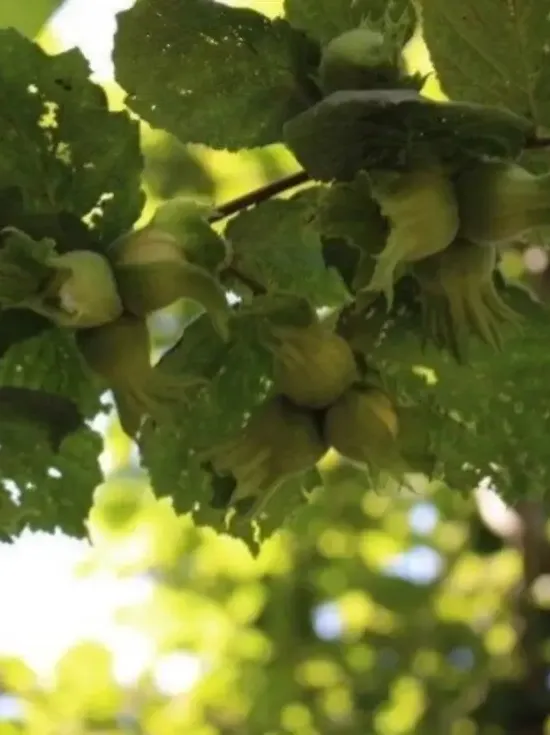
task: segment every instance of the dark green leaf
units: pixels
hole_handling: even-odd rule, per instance
[[[94,380],[85,368],[75,347],[71,333],[53,329],[29,312],[14,310],[0,313],[0,327],[5,322],[5,350],[0,365],[0,462],[2,466],[1,486],[7,491],[15,489],[20,493],[16,505],[0,515],[7,533],[15,533],[27,525],[35,529],[53,530],[56,526],[68,533],[82,536],[94,489],[102,481],[98,458],[102,448],[102,439],[84,424],[84,419],[96,416],[100,409],[99,392]]]
[[[0,422],[4,425],[21,422],[29,422],[43,428],[47,438],[53,451],[57,451],[62,441],[70,434],[76,431],[83,422],[83,418],[76,407],[70,400],[42,391],[19,387],[1,386],[0,391]]]
[[[423,34],[440,81],[447,95],[454,99],[481,103],[509,109],[531,120],[538,126],[550,127],[550,98],[547,91],[550,81],[550,58],[548,42],[548,17],[550,9],[546,0],[523,0],[519,2],[463,0],[454,3],[447,0],[422,0]]]
[[[38,298],[46,286],[55,275],[56,271],[48,262],[55,254],[55,241],[48,239],[35,240],[19,229],[10,227],[0,231],[0,303],[3,308],[17,308],[24,307]]]
[[[308,300],[297,296],[285,293],[256,296],[250,304],[240,306],[239,314],[253,317],[259,324],[264,323],[267,330],[271,329],[273,325],[284,326],[307,327],[318,321],[317,313]],[[263,333],[267,335],[268,331]]]
[[[241,427],[246,416],[253,408],[263,401],[271,386],[272,355],[261,341],[262,322],[253,316],[243,316],[232,321],[232,341],[224,344],[203,316],[186,329],[177,347],[161,360],[160,367],[168,373],[194,376],[199,375],[211,378],[210,383],[185,400],[175,421],[177,431],[185,440],[189,450],[209,447],[228,438]],[[174,427],[159,428],[160,433],[173,431]]]
[[[97,245],[97,238],[78,216],[66,211],[46,213],[26,212],[23,191],[18,187],[8,187],[0,191],[0,230],[9,227],[14,227],[28,234],[32,239],[39,240],[46,238],[54,239],[56,246],[56,250],[61,253],[77,249],[95,249]]]
[[[435,154],[443,161],[452,165],[460,165],[472,157],[491,156],[497,158],[517,157],[533,132],[532,125],[526,120],[506,111],[474,104],[430,101],[411,90],[343,91],[332,94],[285,125],[285,141],[299,161],[311,176],[320,180],[352,180],[361,169],[382,168],[399,170],[408,165],[428,161]]]
[[[264,400],[271,387],[272,358],[260,341],[261,322],[251,316],[237,318],[232,330],[233,340],[228,344],[223,343],[207,318],[203,316],[188,327],[179,343],[162,358],[159,368],[169,373],[204,376],[212,381],[177,407],[173,422],[161,425],[147,419],[140,440],[143,462],[150,474],[154,486],[158,492],[172,495],[177,509],[181,512],[196,510],[198,522],[223,529],[225,509],[220,509],[216,491],[216,479],[200,458],[200,452],[232,437],[245,422],[250,412]]]
[[[523,328],[518,332],[513,329],[507,330],[502,354],[478,342],[472,341],[467,365],[458,365],[451,357],[434,349],[421,350],[419,338],[400,327],[397,319],[382,329],[384,337],[370,343],[369,356],[401,395],[413,401],[431,403],[433,410],[432,428],[438,435],[438,459],[447,480],[458,489],[468,490],[486,475],[493,476],[500,491],[511,501],[519,500],[525,493],[547,488],[550,475],[550,465],[546,438],[550,429],[550,404],[547,388],[547,374],[550,363],[545,345],[550,321],[548,311],[535,303],[521,289],[511,288],[505,294],[509,304],[525,317]]]
[[[370,183],[367,175],[360,173],[352,182],[337,184],[323,190],[319,197],[317,209],[315,215],[315,223],[321,233],[328,237],[342,237],[360,251],[366,251],[374,254],[378,252],[381,242],[385,241],[387,233],[387,226],[380,212],[380,208],[371,195]]]
[[[325,238],[334,238],[324,245],[325,259],[328,263],[331,256],[334,262],[347,264],[348,274],[347,282],[355,290],[369,284],[375,265],[375,257],[384,247],[388,232],[387,224],[381,213],[378,205],[372,197],[368,177],[361,172],[352,182],[344,184],[335,184],[320,195],[315,216],[315,225]],[[355,257],[352,259],[349,254],[349,247],[353,248]]]
[[[16,506],[7,514],[0,513],[0,522],[7,527],[8,533],[16,533],[25,527],[51,531],[59,528],[66,533],[80,537],[85,535],[85,520],[89,511],[94,490],[103,481],[97,458],[102,450],[102,438],[86,426],[71,434],[63,440],[57,453],[52,452],[50,439],[39,424],[18,421],[14,422],[0,422],[0,463],[2,467],[0,490],[17,494]]]
[[[101,408],[98,384],[90,374],[75,346],[72,333],[66,330],[50,329],[23,342],[13,343],[0,362],[0,385],[7,386],[21,387],[43,391],[72,400],[87,419],[94,417]],[[15,311],[6,313],[15,315]]]
[[[26,214],[41,215],[71,213],[79,218],[89,215],[100,238],[108,242],[130,227],[139,215],[143,205],[143,197],[140,187],[142,164],[137,123],[130,120],[126,112],[110,113],[103,89],[90,82],[88,65],[80,52],[73,50],[53,56],[48,55],[36,45],[9,29],[0,31],[0,138],[3,142],[0,170],[0,188],[20,186],[23,197],[23,209]]]
[[[290,200],[271,200],[239,215],[230,222],[226,230],[226,236],[230,243],[233,254],[233,266],[238,272],[260,284],[269,292],[285,292],[305,298],[314,306],[342,306],[350,297],[344,283],[336,270],[327,268],[323,258],[322,242],[311,221],[317,197],[317,190],[304,192]]]
[[[296,33],[282,20],[273,21],[248,8],[232,8],[211,0],[188,0],[184,3],[175,3],[170,0],[143,0],[119,17],[114,56],[117,80],[127,92],[127,104],[153,126],[163,128],[183,142],[202,143],[214,148],[235,150],[269,144],[282,140],[282,124],[309,104],[308,91],[300,87],[295,51]]]
[[[21,309],[13,309],[15,310],[0,311],[0,357],[1,359],[10,347],[52,329],[52,323],[47,319],[27,310]]]

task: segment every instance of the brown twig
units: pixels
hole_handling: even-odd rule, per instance
[[[270,183],[227,202],[219,206],[209,218],[209,223],[214,223],[222,220],[247,208],[258,204],[283,192],[301,185],[309,181],[311,176],[304,170],[302,170]],[[532,136],[527,139],[524,146],[525,150],[537,150],[550,149],[550,137],[540,136],[542,137]]]
[[[306,171],[302,170],[259,188],[219,206],[209,218],[210,223],[218,222],[251,206],[256,205],[276,195],[307,182],[311,179]]]
[[[217,207],[207,220],[211,223],[215,223],[240,212],[248,207],[256,205],[290,189],[297,187],[311,180],[310,176],[305,170],[301,170],[231,200]],[[550,137],[542,137],[532,136],[527,139],[524,146],[525,150],[539,150],[550,149]]]

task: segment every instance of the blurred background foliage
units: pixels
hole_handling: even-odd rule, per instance
[[[42,29],[52,15],[62,3],[64,0],[33,0],[30,2],[4,2],[0,8],[0,28],[13,27],[24,35],[30,38],[34,38]]]
[[[323,469],[327,487],[312,500],[312,509],[267,542],[256,560],[241,542],[193,527],[188,518],[175,516],[169,498],[154,498],[132,446],[115,422],[105,425],[105,483],[99,488],[89,518],[90,543],[79,555],[65,595],[51,602],[65,612],[86,588],[94,624],[84,625],[79,639],[57,643],[45,666],[0,644],[0,735],[34,735],[142,733],[149,735],[276,735],[375,734],[534,735],[550,732],[550,554],[548,522],[537,502],[512,509],[504,506],[489,486],[460,491],[420,482],[414,490],[368,489],[362,474],[328,460]],[[292,171],[295,164],[281,147],[236,154],[184,147],[172,138],[142,126],[148,204],[142,218],[147,219],[158,201],[178,195],[205,202],[223,202]],[[44,24],[60,3],[55,0],[26,0],[0,3],[0,27],[13,25],[52,51],[63,47],[54,27]],[[159,353],[173,341],[187,315],[177,308],[160,313],[152,323]],[[36,646],[46,645],[47,626],[41,626],[41,608],[20,611],[19,634],[39,630]],[[408,50],[411,63],[426,72],[430,62],[418,37]],[[42,585],[37,598],[56,594],[47,581],[21,573],[20,585]],[[513,273],[525,268],[524,254],[511,250],[504,264]],[[279,1],[242,2],[273,16],[281,9]],[[122,94],[111,81],[104,82],[113,108],[121,105]],[[433,75],[426,84],[429,95],[441,95]],[[103,604],[105,584],[117,591]],[[0,631],[3,623],[7,602],[0,601]]]

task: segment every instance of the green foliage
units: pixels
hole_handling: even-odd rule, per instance
[[[0,364],[0,384],[40,390],[72,400],[86,418],[91,419],[98,413],[100,407],[98,387],[95,381],[91,380],[83,360],[77,351],[73,335],[60,330],[52,330],[14,345],[7,351]]]
[[[429,48],[438,76],[447,95],[453,99],[493,105],[511,110],[533,121],[536,125],[548,127],[550,119],[550,105],[546,91],[550,76],[547,41],[548,6],[543,0],[528,0],[517,7],[510,3],[478,2],[473,0],[451,5],[443,0],[425,0],[422,8],[424,37]]]
[[[188,512],[194,509],[200,522],[223,528],[225,524],[226,508],[223,487],[224,481],[212,472],[205,457],[200,457],[209,447],[227,440],[241,427],[248,413],[263,401],[271,385],[272,359],[269,352],[258,339],[261,326],[253,316],[238,321],[233,328],[234,337],[230,344],[224,344],[208,320],[202,316],[186,329],[184,338],[162,358],[161,366],[167,373],[184,374],[208,378],[208,383],[202,388],[185,397],[174,412],[174,421],[163,424],[146,421],[140,441],[143,462],[150,474],[154,486],[160,493],[172,495],[178,512]],[[222,504],[216,496],[222,492]],[[234,485],[230,479],[230,491]]]
[[[148,122],[171,133],[183,141],[232,150],[265,145],[281,140],[282,123],[308,105],[308,90],[301,83],[303,56],[298,51],[305,40],[282,20],[271,21],[258,12],[246,8],[234,9],[210,0],[190,0],[183,6],[165,0],[161,2],[146,0],[120,17],[116,39],[115,60],[118,80],[128,93],[127,104]],[[153,70],[150,64],[151,57],[156,59]]]
[[[48,55],[12,28],[0,33],[0,537],[8,541],[25,529],[60,530],[93,541],[87,566],[123,585],[135,573],[148,589],[143,601],[120,610],[116,623],[152,651],[144,673],[130,687],[119,684],[114,653],[95,640],[84,640],[62,654],[48,677],[12,657],[0,658],[0,692],[16,696],[22,710],[0,721],[1,734],[50,732],[253,735],[398,735],[540,733],[547,729],[548,596],[543,583],[549,554],[544,526],[549,487],[548,308],[529,293],[529,276],[505,279],[506,248],[529,246],[532,228],[550,226],[547,203],[548,4],[424,0],[422,31],[447,100],[435,102],[420,91],[421,81],[402,66],[401,50],[417,24],[412,2],[371,0],[285,0],[278,19],[208,0],[140,0],[117,18],[114,61],[129,112],[113,112],[79,51]],[[93,329],[52,317],[80,306],[60,297],[70,272],[50,267],[68,252],[99,252],[125,311]],[[216,148],[240,180],[246,156],[259,168],[271,143],[283,143],[305,172],[228,204],[219,203]],[[340,67],[325,86],[319,68],[328,43],[358,27],[371,29],[390,51],[381,78],[361,68],[362,49],[354,49],[353,76]],[[98,462],[104,440],[90,422],[107,410],[104,391],[110,390],[127,443],[135,440],[151,489],[127,466],[105,482]],[[372,288],[372,279],[395,232],[422,257],[398,259],[390,304]],[[163,692],[158,667],[183,656],[198,656],[198,681]],[[538,174],[506,192],[506,204],[483,181],[492,168],[514,171],[520,157]],[[509,505],[506,523],[471,490],[489,476]],[[451,206],[454,240],[433,256],[426,238],[443,224],[442,200]],[[433,530],[412,527],[409,514],[426,500],[435,514]],[[136,115],[171,143],[154,157]],[[28,25],[0,9],[0,23],[32,36],[43,8]],[[120,265],[120,243],[142,242],[131,264]],[[383,194],[412,180],[410,192],[392,207]],[[167,313],[178,324],[168,343],[158,327]],[[413,556],[434,553],[434,574]],[[202,154],[213,161],[209,175],[194,166]],[[39,608],[30,616],[33,629],[44,624]],[[322,632],[323,611],[337,629]],[[440,177],[420,191],[430,169]]]
[[[333,269],[327,267],[323,258],[321,239],[310,222],[315,210],[317,191],[313,189],[297,195],[290,200],[272,200],[240,214],[231,220],[226,230],[226,235],[233,254],[233,264],[239,273],[269,292],[293,294],[305,298],[315,307],[339,307],[349,301],[349,294],[338,273]]]
[[[143,202],[140,186],[142,164],[137,125],[125,112],[110,112],[103,89],[89,81],[90,70],[81,53],[75,50],[49,56],[36,45],[24,39],[11,29],[0,31],[0,80],[3,102],[0,117],[0,138],[4,143],[0,165],[0,191],[18,189],[24,215],[57,217],[75,215],[79,218],[91,216],[94,226],[94,236],[97,241],[110,242],[121,230],[129,228],[140,213]],[[76,241],[71,248],[80,246]]]
[[[437,477],[464,492],[488,473],[507,497],[518,501],[540,491],[547,479],[544,351],[547,310],[502,276],[499,254],[537,228],[550,226],[544,129],[547,124],[545,88],[550,66],[543,30],[549,9],[539,0],[520,10],[490,2],[450,10],[437,0],[423,2],[423,34],[448,100],[430,100],[402,51],[418,25],[412,2],[286,0],[274,21],[256,10],[208,0],[142,0],[117,16],[114,56],[116,77],[130,111],[112,111],[103,88],[89,81],[89,67],[78,50],[49,55],[13,29],[0,30],[0,325],[0,407],[5,389],[2,418],[4,473],[20,493],[3,533],[28,525],[82,533],[86,506],[98,481],[99,436],[86,423],[101,410],[100,393],[111,390],[123,431],[138,445],[155,492],[172,497],[177,513],[191,513],[196,523],[238,536],[257,551],[263,540],[290,520],[313,513],[312,495],[323,495],[322,471],[330,453],[289,477],[286,449],[277,468],[275,447],[265,447],[233,468],[219,459],[221,446],[237,448],[246,430],[267,442],[271,425],[254,432],[253,417],[282,395],[300,408],[322,447],[339,449],[360,465],[364,483],[385,472],[408,484],[410,470]],[[238,166],[253,149],[275,144],[289,155],[292,177],[221,205],[209,177],[198,176],[191,192],[170,165],[221,150]],[[348,406],[354,395],[374,390],[385,393],[397,426],[343,437],[348,421],[338,421],[337,441],[327,437],[327,417],[334,405]],[[506,202],[485,175],[491,168],[520,171],[514,162],[528,154],[536,172],[525,186],[506,187]],[[186,316],[161,359],[151,356],[159,308],[177,316],[181,300]],[[99,309],[107,297],[84,267],[76,293],[68,264],[84,260],[73,251],[92,251],[109,287],[109,308]],[[341,344],[341,381],[334,350],[292,337],[316,323],[328,342]],[[139,122],[150,124],[170,145],[161,153],[169,172],[150,154]],[[492,248],[475,278],[459,251],[480,253],[488,240]],[[375,38],[384,74],[371,76],[373,58],[360,39]],[[358,30],[350,57],[333,40]],[[518,380],[519,371],[531,376],[532,392]],[[237,485],[247,487],[245,511]],[[289,382],[289,364],[301,372]],[[522,319],[520,335],[510,327]]]
[[[314,177],[324,181],[352,179],[359,171],[379,168],[394,170],[417,164],[426,164],[435,156],[452,167],[464,165],[470,158],[477,159],[484,155],[500,158],[513,158],[519,154],[534,129],[528,121],[506,110],[475,105],[471,103],[437,102],[426,99],[413,90],[385,90],[381,91],[342,91],[331,94],[322,101],[291,120],[285,126],[285,141],[299,161]]]
[[[366,21],[372,24],[381,24],[400,21],[406,26],[412,27],[414,20],[414,15],[409,0],[359,0],[352,2],[345,0],[285,0],[284,4],[285,14],[290,24],[303,31],[325,44],[342,33],[355,28]]]
[[[521,502],[521,486],[536,498],[544,493],[548,465],[544,458],[548,416],[543,386],[546,360],[543,336],[548,325],[548,314],[522,289],[513,288],[507,294],[507,304],[523,315],[522,325],[511,325],[503,331],[505,337],[504,352],[500,354],[478,340],[470,342],[467,365],[459,365],[447,354],[435,349],[423,350],[420,341],[410,330],[406,317],[388,322],[384,339],[374,343],[375,336],[362,327],[349,327],[351,333],[357,329],[355,337],[357,347],[369,351],[371,358],[393,386],[398,385],[403,398],[424,401],[438,407],[430,421],[433,432],[439,435],[439,457],[445,456],[445,475],[452,488],[468,490],[486,476],[492,476],[505,499],[512,503]]]

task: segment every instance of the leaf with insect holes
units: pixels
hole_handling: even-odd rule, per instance
[[[74,403],[87,419],[92,419],[101,409],[99,384],[92,378],[75,345],[73,335],[68,330],[50,329],[23,342],[19,342],[11,346],[0,361],[0,386],[12,386],[45,391],[54,395],[69,399]]]
[[[69,534],[84,536],[84,522],[96,487],[102,479],[98,458],[102,450],[102,439],[83,422],[98,415],[101,409],[99,388],[90,376],[76,350],[71,333],[56,329],[48,329],[24,341],[14,343],[8,348],[0,362],[0,461],[2,468],[0,488],[18,487],[20,494],[19,505],[4,516],[0,513],[5,530],[15,533],[27,524],[33,529],[52,530],[57,527]],[[18,311],[6,312],[16,320]]]
[[[0,165],[0,189],[21,187],[23,210],[29,215],[71,213],[79,218],[93,213],[96,240],[110,241],[133,225],[143,207],[143,195],[140,188],[142,165],[137,122],[130,119],[126,112],[110,112],[104,90],[89,80],[89,68],[82,53],[74,49],[51,56],[12,29],[2,29],[0,33],[0,98],[4,100],[0,112],[0,139],[3,143]],[[81,244],[75,241],[73,247]]]
[[[505,500],[516,503],[534,488],[543,489],[547,486],[550,475],[546,438],[549,430],[550,414],[546,374],[548,360],[545,337],[550,323],[548,309],[534,301],[524,289],[510,286],[502,292],[503,299],[522,316],[524,321],[520,329],[510,327],[503,331],[505,339],[502,353],[473,339],[469,348],[468,363],[460,366],[451,356],[432,347],[423,350],[417,333],[409,328],[412,322],[406,319],[388,319],[382,335],[368,342],[366,331],[364,346],[373,365],[377,367],[400,395],[420,403],[431,403],[434,409],[433,428],[438,437],[438,464],[447,482],[457,489],[470,489],[486,476],[492,476]]]
[[[272,356],[261,340],[264,322],[253,315],[244,315],[233,319],[231,333],[231,341],[227,343],[222,340],[206,316],[202,316],[188,326],[178,343],[165,354],[158,364],[158,369],[167,375],[181,375],[205,378],[209,381],[189,396],[183,396],[181,406],[175,406],[173,421],[162,425],[146,420],[142,438],[144,445],[153,442],[162,444],[165,450],[170,446],[174,447],[174,460],[187,452],[205,448],[228,439],[241,425],[246,415],[264,399],[271,386]]]
[[[184,4],[169,0],[142,0],[131,9],[119,15],[114,54],[117,81],[127,92],[126,104],[155,127],[163,128],[184,143],[201,143],[214,148],[234,150],[271,144],[282,139],[282,124],[311,103],[310,83],[303,68],[309,57],[301,52],[306,41],[282,19],[272,20],[250,8],[235,8],[210,0],[187,0]]]
[[[252,315],[244,315],[234,320],[231,343],[223,342],[206,316],[201,316],[186,329],[180,341],[160,360],[159,367],[168,374],[182,374],[207,378],[209,382],[175,407],[173,418],[170,422],[159,424],[146,419],[139,442],[144,465],[150,474],[154,486],[158,492],[172,494],[177,511],[187,512],[199,505],[201,523],[211,522],[219,528],[226,511],[212,506],[214,495],[213,477],[201,461],[200,453],[216,444],[226,441],[239,430],[249,413],[264,400],[271,388],[272,356],[260,339],[264,321]]]
[[[59,529],[65,533],[82,538],[86,535],[85,522],[93,497],[93,492],[103,479],[98,460],[103,444],[101,436],[85,425],[63,439],[57,452],[52,451],[51,439],[37,421],[19,419],[0,422],[0,461],[2,468],[2,476],[0,480],[0,533],[17,534],[26,527],[35,530],[53,531]],[[2,512],[3,493],[10,495],[14,489],[18,492],[17,506],[11,508],[11,512]]]

